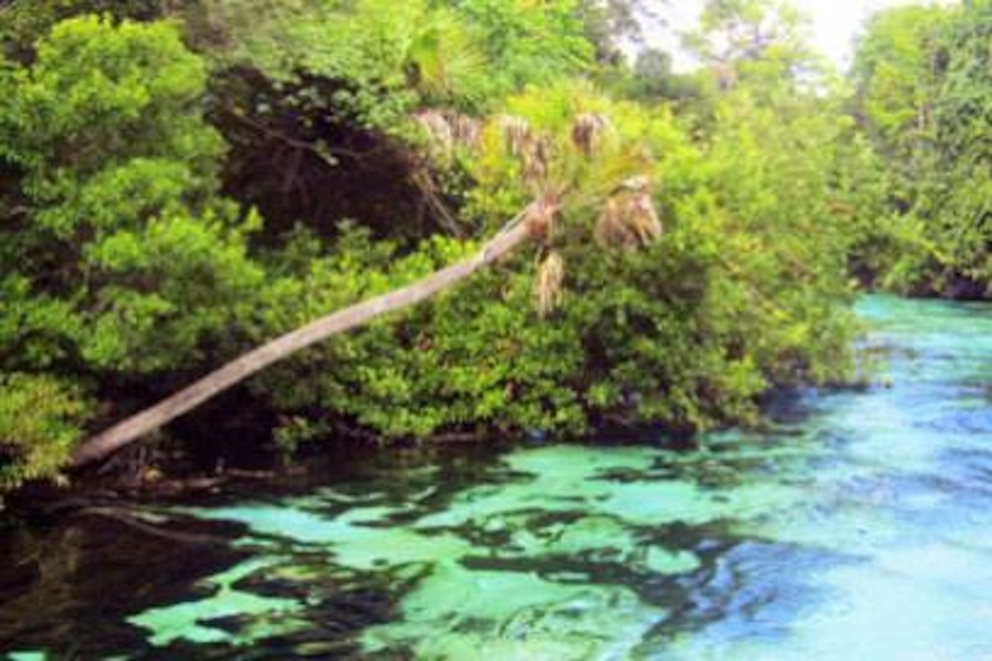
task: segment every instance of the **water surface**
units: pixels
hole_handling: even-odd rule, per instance
[[[774,424],[759,432],[723,432],[678,449],[659,436],[648,443],[545,446],[533,443],[507,450],[405,451],[366,456],[344,452],[318,476],[249,493],[221,495],[195,506],[141,507],[132,514],[92,511],[49,525],[22,525],[0,535],[0,646],[17,658],[437,658],[536,659],[992,659],[992,307],[870,297],[860,306],[873,346],[887,349],[883,382],[862,392],[806,393],[773,406]]]

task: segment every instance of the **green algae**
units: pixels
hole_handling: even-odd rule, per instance
[[[703,564],[692,550],[665,547],[652,538],[650,528],[674,522],[700,524],[728,518],[763,514],[790,501],[789,491],[765,485],[751,485],[726,492],[704,489],[689,481],[658,479],[652,471],[672,457],[666,451],[647,448],[598,448],[561,446],[522,450],[507,455],[502,462],[509,476],[504,484],[470,487],[452,495],[440,512],[418,506],[416,502],[384,507],[375,499],[352,498],[353,507],[335,515],[326,514],[328,502],[343,500],[327,492],[277,503],[214,508],[196,513],[203,518],[241,522],[252,532],[247,542],[285,553],[287,549],[325,552],[331,564],[324,572],[354,577],[354,572],[391,572],[396,583],[415,582],[400,603],[400,619],[369,629],[360,639],[370,652],[399,646],[421,655],[456,659],[458,650],[489,640],[508,658],[540,658],[546,654],[562,658],[581,658],[608,653],[626,654],[667,611],[641,600],[632,588],[591,581],[589,565],[625,567],[646,576],[667,577],[698,570]],[[231,582],[276,563],[270,557],[256,566],[244,566],[210,580],[221,589],[210,597],[153,610],[131,618],[132,622],[150,630],[152,643],[163,646],[181,637],[193,642],[250,643],[262,631],[291,630],[294,620],[285,616],[306,609],[306,604],[283,599],[260,598],[231,588]],[[202,624],[206,620],[235,615],[262,620],[263,625],[236,636]],[[534,565],[555,564],[562,569],[537,575]],[[488,563],[511,563],[499,569],[473,566]],[[284,580],[294,575],[284,567],[279,574]],[[485,547],[472,540],[489,538]],[[401,514],[407,523],[394,523]]]
[[[208,579],[205,583],[216,591],[210,597],[149,610],[129,618],[130,622],[153,632],[149,639],[154,646],[165,646],[180,638],[196,643],[227,643],[235,645],[245,645],[272,635],[276,631],[287,630],[287,615],[297,608],[297,604],[291,600],[261,596],[236,589],[233,584],[272,565],[277,560],[263,557],[249,560]],[[231,617],[248,618],[254,620],[251,628],[235,635],[216,627],[210,626],[210,622]]]
[[[642,561],[643,565],[650,571],[658,574],[671,575],[695,571],[701,567],[701,562],[695,554],[685,551],[679,551],[673,552],[657,547],[648,548]]]
[[[549,581],[530,573],[469,570],[456,564],[444,564],[403,601],[402,622],[371,628],[362,638],[368,652],[409,648],[422,658],[472,658],[460,655],[485,648],[487,657],[498,659],[574,659],[611,657],[622,658],[637,645],[643,635],[665,613],[661,609],[645,607],[629,589]]]

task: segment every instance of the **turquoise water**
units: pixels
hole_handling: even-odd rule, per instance
[[[808,392],[773,405],[768,430],[712,434],[686,447],[673,448],[662,439],[566,446],[527,445],[506,450],[406,451],[368,456],[340,451],[320,474],[251,493],[218,495],[195,506],[139,507],[128,520],[93,510],[50,524],[23,525],[5,534],[0,572],[0,647],[20,658],[380,658],[475,659],[992,659],[992,307],[871,297],[859,306],[872,331],[867,342],[888,357],[882,384],[858,392]]]

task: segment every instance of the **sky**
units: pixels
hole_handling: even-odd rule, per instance
[[[914,4],[914,0],[793,0],[813,21],[813,41],[816,48],[844,70],[850,62],[855,39],[866,18],[879,9],[899,5]],[[669,22],[673,30],[684,30],[694,26],[705,0],[653,0],[651,4],[658,3],[659,11]],[[651,35],[650,39],[662,48],[671,52],[677,50],[677,38],[669,30]],[[676,68],[685,69],[691,67],[691,61],[676,54]],[[927,4],[924,0],[919,0],[915,4]]]

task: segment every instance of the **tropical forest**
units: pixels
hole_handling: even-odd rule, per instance
[[[986,0],[838,2],[774,0],[0,0],[0,659],[60,659],[992,659],[992,72],[992,4]]]

